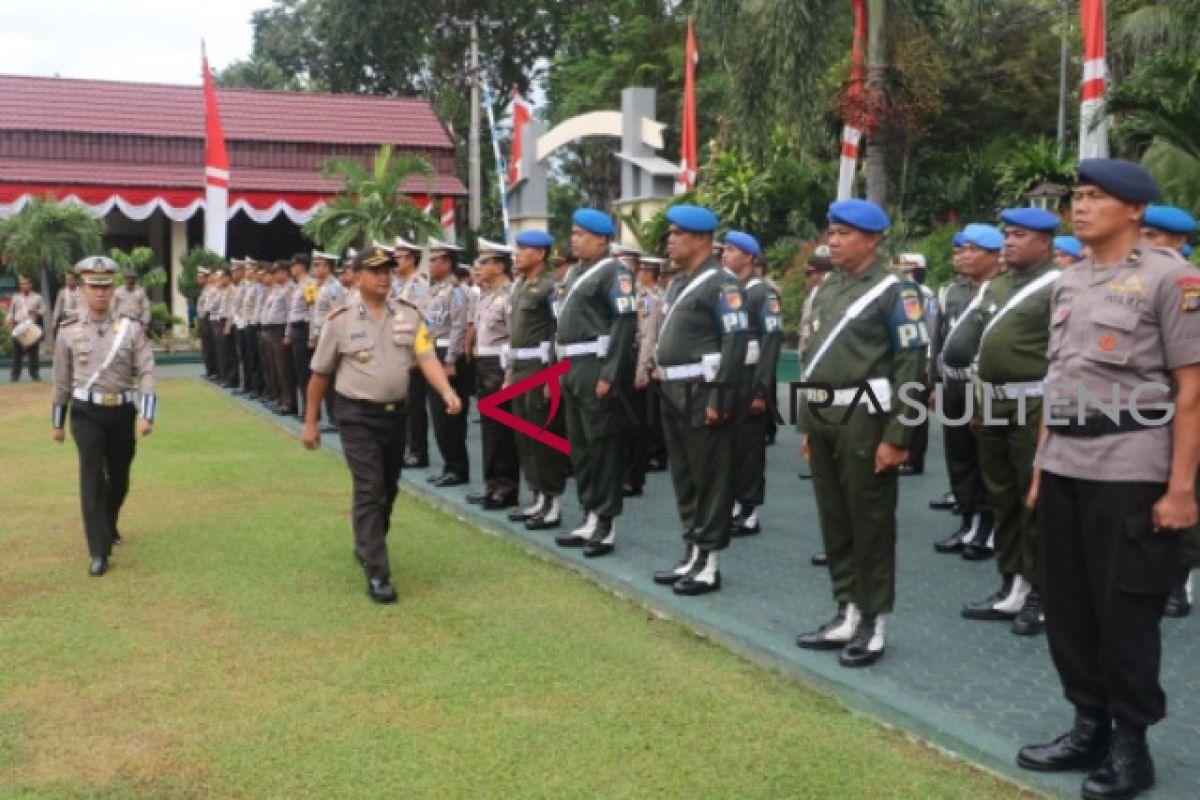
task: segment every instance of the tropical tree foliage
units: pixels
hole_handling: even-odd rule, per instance
[[[84,208],[74,205],[60,205],[52,194],[43,198],[31,198],[17,214],[0,221],[0,253],[6,266],[13,271],[32,278],[47,270],[62,275],[80,258],[99,249],[104,228],[103,222],[93,217]]]

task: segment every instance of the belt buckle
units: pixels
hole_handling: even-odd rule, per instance
[[[101,405],[108,407],[116,407],[119,403],[119,395],[115,394],[105,394],[101,396],[102,400]]]
[[[396,403],[388,403],[383,406],[383,411],[390,413],[396,410]]]

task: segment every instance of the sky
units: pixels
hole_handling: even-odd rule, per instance
[[[211,67],[216,70],[249,55],[252,47],[251,12],[270,5],[270,0],[0,0],[0,74],[12,74],[188,84],[200,84],[200,40],[205,38]]]

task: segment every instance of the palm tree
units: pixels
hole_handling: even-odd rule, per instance
[[[59,276],[70,269],[75,260],[85,255],[98,253],[105,227],[102,220],[92,217],[85,209],[75,205],[59,205],[52,194],[43,198],[31,198],[17,214],[0,221],[0,256],[9,269],[31,278],[39,274],[43,297],[50,298],[50,270]]]
[[[346,181],[343,191],[332,199],[302,228],[303,232],[323,249],[340,252],[351,246],[363,247],[374,241],[389,241],[401,234],[414,237],[436,233],[439,229],[437,222],[414,205],[404,194],[402,188],[411,177],[419,176],[424,179],[426,193],[431,192],[435,173],[428,160],[419,156],[393,156],[392,146],[384,145],[377,153],[370,171],[353,158],[337,157],[328,160],[323,173],[325,177],[340,176]]]
[[[1200,161],[1200,59],[1180,49],[1172,49],[1144,59],[1127,79],[1110,91],[1107,102],[1107,111],[1120,117],[1122,135],[1144,140],[1157,139]]]

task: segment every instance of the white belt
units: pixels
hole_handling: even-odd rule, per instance
[[[435,347],[449,348],[451,344],[451,339],[447,338],[440,339],[435,339]]]
[[[958,368],[948,366],[942,363],[942,371],[943,377],[950,378],[959,381],[970,381],[972,378],[972,373],[970,368]]]
[[[1001,400],[1015,400],[1021,397],[1042,397],[1044,392],[1044,383],[1040,380],[1030,382],[1018,382],[1003,384],[996,384],[980,383],[981,387],[994,399]]]
[[[600,345],[599,341],[593,341],[568,344],[556,344],[556,351],[559,358],[567,358],[582,355],[598,354],[600,351]]]
[[[697,363],[662,367],[661,371],[665,380],[672,381],[685,380],[703,376],[705,369],[705,365],[701,362]]]
[[[494,346],[478,346],[476,349],[476,357],[501,357],[504,351],[504,346],[500,345]]]
[[[545,342],[543,346],[527,348],[518,348],[511,350],[510,354],[514,361],[537,360],[547,362],[549,359],[549,342]]]
[[[745,364],[749,366],[757,365],[760,359],[760,355],[761,351],[759,341],[753,341],[748,342]]]
[[[82,389],[75,389],[72,394],[74,399],[85,402],[89,402],[96,405],[113,407],[135,402],[137,393],[131,390],[114,393],[88,392]]]
[[[869,396],[859,387],[851,387],[843,389],[834,390],[831,405],[837,407],[844,407],[856,403],[870,403]],[[867,380],[867,384],[882,410],[886,412],[891,410],[891,400],[892,392],[890,382],[885,378]],[[824,390],[816,389],[807,389],[805,395],[810,402],[824,402],[828,395]]]

